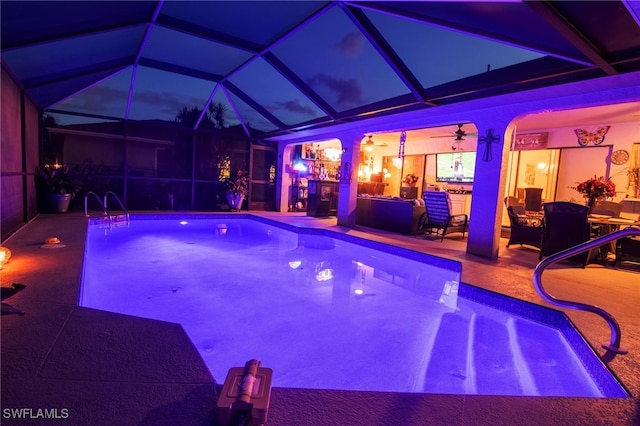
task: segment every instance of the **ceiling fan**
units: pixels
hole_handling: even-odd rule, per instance
[[[476,137],[478,132],[467,133],[463,128],[464,124],[457,124],[458,129],[450,133],[439,135],[433,135],[429,138],[454,138],[454,141],[459,142],[463,141],[467,137]]]
[[[368,140],[362,143],[362,145],[365,145],[365,150],[369,151],[373,151],[374,146],[387,146],[389,145],[385,142],[377,142],[372,139],[372,135],[368,135]]]

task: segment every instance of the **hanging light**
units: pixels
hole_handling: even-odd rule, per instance
[[[369,138],[366,143],[365,150],[366,151],[368,152],[372,152],[374,148],[374,142],[372,139],[372,135],[369,135]]]
[[[454,136],[453,144],[451,147],[453,151],[462,151],[462,144],[465,139],[464,140],[464,136],[467,134],[466,133],[462,128],[463,124],[458,124],[458,130],[454,132],[455,138]]]

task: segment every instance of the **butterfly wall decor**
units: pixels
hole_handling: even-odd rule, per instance
[[[584,129],[575,129],[574,131],[578,138],[578,144],[581,146],[587,146],[590,142],[594,145],[600,145],[604,140],[606,134],[611,126],[601,126],[594,132]]]

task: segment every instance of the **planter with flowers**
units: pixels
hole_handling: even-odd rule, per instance
[[[62,213],[67,211],[71,202],[79,192],[81,188],[80,182],[75,176],[72,170],[66,165],[54,165],[46,164],[41,167],[36,168],[35,175],[35,180],[38,197],[42,202],[47,204],[50,211]]]
[[[247,173],[243,170],[238,170],[233,177],[226,180],[225,182],[227,190],[226,195],[228,204],[232,211],[240,211],[244,200],[247,196],[248,192],[249,180]]]
[[[585,198],[590,214],[598,200],[605,200],[603,199],[614,197],[616,193],[616,188],[614,183],[609,179],[604,179],[604,177],[596,177],[594,174],[594,177],[583,182],[577,182],[577,186],[571,188],[582,194]]]

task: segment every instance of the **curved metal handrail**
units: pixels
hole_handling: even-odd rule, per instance
[[[129,213],[120,199],[117,194],[112,191],[107,191],[104,195],[104,204],[105,208],[106,208],[108,201],[108,196],[111,195],[118,203],[121,209],[124,213],[127,221],[129,221],[130,217]]]
[[[94,192],[92,191],[88,191],[90,192],[87,192],[84,198],[84,215],[85,217],[89,217],[88,210],[88,199],[90,195],[93,195],[96,199],[100,206],[102,207],[104,215],[108,217],[110,221],[110,216],[108,208],[106,207],[106,203],[103,203],[99,196]]]
[[[590,312],[599,315],[607,322],[611,330],[611,338],[609,343],[603,343],[602,347],[612,352],[619,354],[626,354],[628,351],[620,347],[621,331],[619,324],[611,314],[598,306],[565,300],[558,299],[551,295],[543,288],[541,277],[544,270],[549,265],[600,246],[606,243],[617,240],[624,237],[640,235],[640,228],[631,225],[630,227],[607,234],[603,236],[586,242],[554,254],[546,258],[539,263],[534,270],[533,279],[534,285],[539,294],[547,301],[558,306],[570,308]]]

